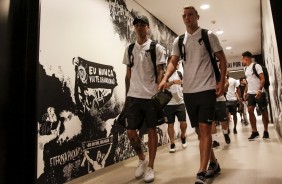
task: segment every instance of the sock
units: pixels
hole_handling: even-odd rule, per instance
[[[217,141],[217,134],[212,134],[212,141]]]
[[[223,130],[224,135],[225,134],[228,134],[228,130]]]

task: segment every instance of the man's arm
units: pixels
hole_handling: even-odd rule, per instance
[[[179,60],[179,56],[173,55],[172,55],[169,63],[167,67],[167,69],[164,75],[164,76],[159,84],[158,90],[162,90],[166,88],[167,88],[166,83],[170,76],[175,72],[176,68],[177,65]]]
[[[157,83],[158,85],[161,81],[164,75],[164,64],[160,64],[158,65],[157,66]]]
[[[219,62],[220,70],[221,74],[220,81],[217,86],[216,92],[218,96],[220,96],[224,94],[224,90],[222,89],[224,89],[225,79],[227,67],[227,61],[224,53],[222,50],[217,52],[216,51],[215,55],[217,59],[218,59],[220,63]]]
[[[126,97],[129,90],[130,84],[131,73],[131,69],[128,65],[127,68],[125,77],[125,81],[126,93]]]

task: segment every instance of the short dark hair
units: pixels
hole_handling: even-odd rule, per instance
[[[243,57],[247,57],[252,58],[253,56],[251,52],[250,51],[246,51],[243,53],[242,54]]]

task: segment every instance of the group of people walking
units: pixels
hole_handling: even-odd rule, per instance
[[[174,126],[175,116],[177,116],[180,126],[181,133],[180,137],[183,149],[187,148],[186,137],[186,131],[187,127],[186,116],[187,111],[192,127],[198,132],[200,159],[200,163],[198,171],[195,176],[195,184],[205,184],[208,177],[212,177],[222,170],[212,148],[212,133],[216,132],[215,122],[221,122],[226,143],[230,144],[228,118],[226,107],[233,116],[235,114],[229,102],[233,102],[233,97],[229,98],[230,94],[228,94],[229,88],[239,87],[228,81],[227,68],[227,61],[222,47],[216,35],[208,30],[208,38],[211,50],[219,62],[220,78],[217,78],[210,54],[202,37],[202,28],[197,24],[200,17],[197,11],[193,6],[183,7],[182,18],[186,28],[184,36],[183,43],[179,43],[181,38],[177,37],[173,42],[171,56],[166,61],[164,49],[160,44],[156,44],[155,53],[156,62],[152,62],[152,57],[149,52],[152,40],[148,36],[150,25],[147,16],[138,16],[134,18],[133,23],[136,36],[136,41],[131,56],[128,51],[129,46],[125,48],[123,62],[126,66],[125,82],[126,86],[125,118],[128,137],[132,146],[139,158],[139,162],[135,172],[135,177],[138,179],[144,177],[144,182],[152,182],[155,178],[154,165],[157,149],[157,136],[156,127],[158,124],[159,113],[152,102],[151,97],[157,92],[165,89],[169,89],[173,95],[171,102],[164,108],[164,115],[168,125],[168,132],[170,140],[170,153],[175,152],[174,133]],[[242,62],[246,68],[245,73],[248,84],[243,93],[236,93],[239,100],[245,99],[247,101],[249,117],[252,129],[250,140],[257,138],[259,134],[256,127],[256,119],[254,113],[254,107],[258,104],[262,112],[265,131],[263,135],[264,139],[269,137],[267,129],[268,120],[266,107],[267,103],[263,92],[264,76],[260,65],[255,65],[260,77],[252,76],[252,55],[249,51],[242,54]],[[148,130],[148,159],[142,150],[141,139],[136,131],[145,123]],[[177,70],[181,59],[184,73],[182,77],[178,74]],[[237,133],[235,118],[233,117],[234,123],[233,134]],[[183,50],[178,46],[183,44]],[[184,49],[184,58],[181,57]],[[167,63],[166,71],[164,66]]]

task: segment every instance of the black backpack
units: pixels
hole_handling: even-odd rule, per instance
[[[217,63],[216,58],[212,55],[211,48],[208,36],[208,30],[204,29],[201,30],[201,34],[202,38],[198,41],[203,40],[205,46],[207,51],[208,51],[210,58],[214,71],[217,83],[218,82],[220,81],[220,72]],[[185,61],[186,61],[186,57],[185,48],[183,42],[185,35],[184,33],[183,35],[179,36],[178,45],[180,53],[180,57]]]
[[[260,65],[262,68],[265,80],[264,87],[267,91],[268,90],[270,85],[269,76],[267,69],[265,66]],[[254,63],[253,66],[253,72],[256,76],[257,77],[259,78],[259,73],[258,75],[257,71],[255,67],[256,63]]]
[[[150,49],[145,52],[150,52],[151,58],[153,63],[155,76],[156,76],[155,79],[156,84],[157,82],[157,74],[156,59],[156,44],[158,44],[154,41],[153,40],[150,44]],[[134,55],[133,57],[132,53],[135,43],[133,43],[129,45],[128,50],[128,55],[129,63],[131,63],[127,66],[132,67],[134,64]]]

